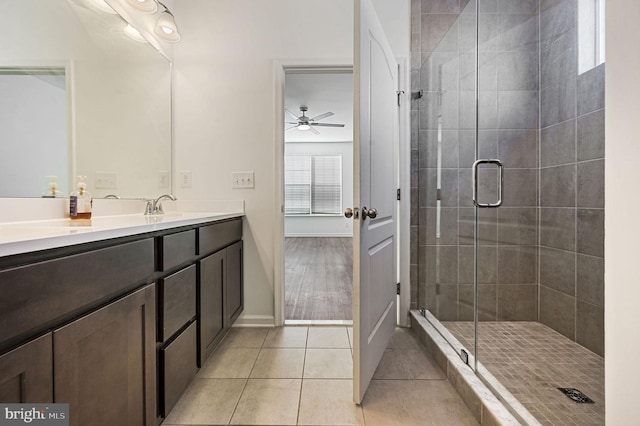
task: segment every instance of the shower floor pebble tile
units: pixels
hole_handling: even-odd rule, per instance
[[[604,359],[539,322],[481,322],[479,326],[477,358],[530,412],[542,425],[604,425],[605,408],[604,403]],[[449,331],[467,348],[473,348],[473,322],[443,322]],[[558,387],[577,388],[593,400],[596,404],[579,404],[572,401],[558,390]]]
[[[352,399],[351,358],[350,342],[353,336],[349,327],[287,327],[272,329],[233,329],[212,355],[163,424],[167,426],[236,424],[251,425],[286,425],[451,426],[478,425],[468,408],[410,329],[396,329],[387,350],[385,364],[380,366],[376,378],[372,382],[361,406],[354,404]],[[396,370],[388,368],[394,361],[405,366]],[[426,364],[417,366],[406,364],[414,361]],[[211,377],[233,377],[233,379],[220,379]]]

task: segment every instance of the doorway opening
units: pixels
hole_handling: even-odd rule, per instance
[[[353,201],[353,77],[351,68],[327,69],[286,69],[284,85],[284,215],[284,324],[352,324],[353,220],[343,217],[344,209]]]

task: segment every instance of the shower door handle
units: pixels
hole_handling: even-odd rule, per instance
[[[499,159],[479,159],[474,162],[472,167],[473,199],[473,203],[476,207],[485,208],[496,208],[501,206],[503,199],[504,165]],[[480,203],[478,199],[478,169],[480,164],[492,164],[497,166],[499,171],[498,188],[498,200],[494,203]]]

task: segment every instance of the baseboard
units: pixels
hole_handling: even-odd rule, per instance
[[[315,238],[324,237],[346,237],[350,238],[354,237],[352,233],[344,234],[335,233],[327,234],[322,234],[306,233],[296,234],[288,233],[284,235],[286,236],[284,237],[317,237]]]
[[[271,328],[275,326],[275,319],[273,315],[241,315],[235,322],[232,327],[254,327]]]

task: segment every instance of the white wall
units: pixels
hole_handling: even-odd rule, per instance
[[[177,196],[184,199],[244,199],[246,215],[244,223],[245,253],[245,322],[273,323],[274,309],[274,225],[279,218],[275,215],[274,190],[276,155],[275,126],[275,61],[311,65],[315,63],[353,63],[353,2],[348,0],[233,0],[191,0],[175,2],[175,13],[183,38],[174,48],[174,78],[175,172],[192,171],[193,188],[176,188]],[[406,57],[409,51],[409,0],[375,0],[389,5],[389,14],[383,21],[406,22]],[[255,171],[255,189],[234,190],[230,187],[232,171]],[[390,18],[401,12],[406,16],[398,20]]]
[[[342,155],[342,211],[353,204],[353,142],[332,142],[328,143],[285,143],[285,155]],[[353,233],[353,219],[348,219],[342,215],[329,217],[317,216],[285,216],[285,236],[319,236],[338,236],[351,237]]]
[[[640,372],[634,362],[640,355],[640,270],[638,266],[638,242],[640,238],[640,199],[639,195],[640,175],[640,83],[637,76],[640,65],[640,51],[637,46],[640,39],[640,28],[637,21],[640,14],[640,2],[618,1],[607,1],[606,6],[606,84],[605,117],[606,133],[605,156],[605,375],[606,424],[623,426],[640,424],[640,412],[634,387],[640,382]]]
[[[310,0],[303,2],[288,0],[192,0],[175,3],[175,13],[184,39],[174,48],[175,92],[175,169],[178,173],[183,170],[193,171],[193,187],[189,189],[177,188],[177,198],[203,199],[244,199],[246,215],[244,223],[245,259],[245,318],[273,323],[274,307],[274,218],[275,142],[275,110],[274,59],[305,62],[336,60],[351,62],[353,46],[353,2],[343,0]],[[230,187],[232,171],[255,171],[255,189],[235,190]]]

